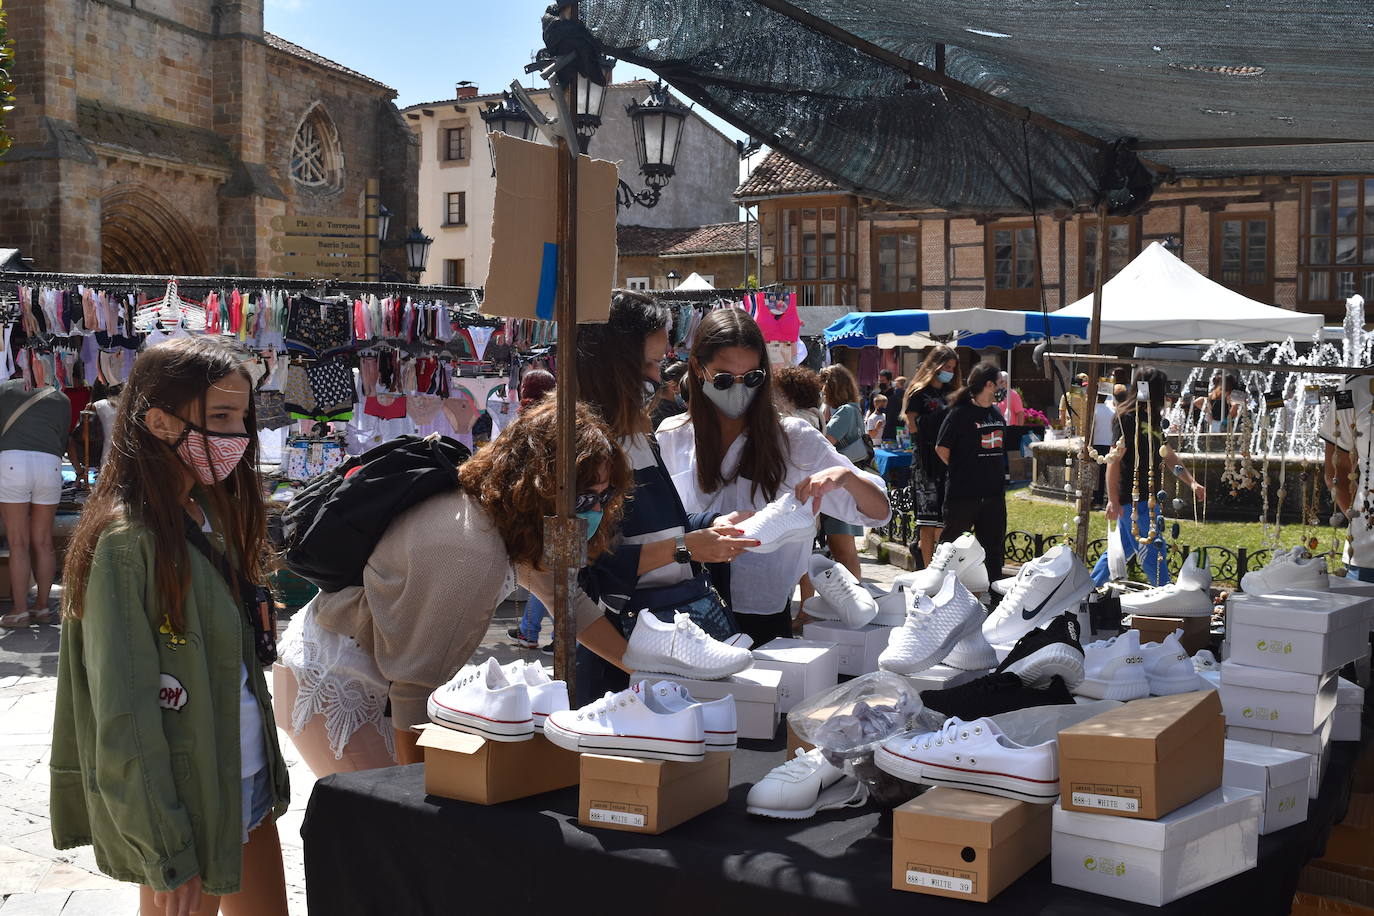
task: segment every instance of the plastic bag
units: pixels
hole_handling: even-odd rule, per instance
[[[1107,548],[1109,571],[1112,580],[1125,580],[1127,576],[1127,562],[1125,554],[1125,548],[1121,540],[1120,529],[1120,521],[1114,522],[1108,521]]]

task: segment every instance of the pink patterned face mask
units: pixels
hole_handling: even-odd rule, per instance
[[[186,427],[176,448],[176,452],[184,464],[191,469],[200,483],[207,486],[217,483],[227,478],[242,459],[251,438],[250,433],[217,433],[183,420]],[[192,435],[192,430],[199,435]]]

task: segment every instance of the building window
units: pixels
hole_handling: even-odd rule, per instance
[[[464,259],[444,259],[443,283],[447,286],[464,286],[466,283]]]
[[[1214,214],[1212,226],[1211,264],[1211,277],[1227,287],[1248,297],[1264,302],[1272,302],[1273,296],[1272,256],[1273,250],[1273,227],[1272,214],[1266,212],[1250,214]]]
[[[1104,282],[1112,278],[1134,258],[1136,251],[1136,227],[1134,219],[1108,222],[1107,273]],[[1081,296],[1091,293],[1096,287],[1098,226],[1094,217],[1091,221],[1086,219],[1080,222],[1080,281],[1079,292]]]
[[[985,238],[986,276],[986,295],[988,306],[1038,308],[1039,296],[1036,266],[1035,233],[1033,225],[1028,223],[998,223],[987,226]]]
[[[337,130],[323,107],[317,104],[310,109],[298,127],[291,146],[289,174],[294,183],[307,188],[334,189],[342,186],[343,158]]]
[[[872,293],[874,310],[882,310],[920,307],[919,256],[919,228],[891,230],[874,230],[872,237]]]
[[[1307,181],[1303,189],[1303,207],[1300,222],[1300,301],[1306,304],[1338,304],[1357,292],[1369,300],[1374,300],[1374,176]]]
[[[857,224],[853,208],[846,206],[823,206],[781,210],[780,214],[782,238],[781,280],[797,288],[800,305],[851,305],[855,299],[857,244]]]
[[[447,161],[467,160],[468,156],[467,147],[467,127],[462,127],[444,129],[445,138],[444,157]]]
[[[650,290],[650,277],[630,277],[626,279],[626,288],[630,290]]]
[[[446,205],[444,226],[461,226],[466,224],[466,192],[448,192],[445,196]]]

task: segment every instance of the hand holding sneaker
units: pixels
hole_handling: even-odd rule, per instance
[[[672,623],[660,621],[653,613],[640,613],[623,657],[624,664],[635,671],[669,674],[693,679],[712,680],[722,679],[750,667],[753,661],[752,654],[748,649],[724,643],[712,638],[684,612],[676,612]]]

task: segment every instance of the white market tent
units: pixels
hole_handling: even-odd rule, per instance
[[[1102,287],[1101,343],[1152,343],[1222,339],[1254,343],[1281,341],[1290,336],[1301,341],[1322,330],[1323,316],[1276,307],[1252,300],[1203,276],[1164,248],[1159,242],[1154,242]],[[1092,294],[1052,314],[1056,316],[1092,317]]]
[[[713,290],[715,287],[704,279],[698,273],[694,272],[675,287],[675,290],[690,291],[706,291]]]

